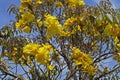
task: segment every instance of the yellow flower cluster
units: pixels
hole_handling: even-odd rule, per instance
[[[81,27],[78,25],[77,25],[79,22],[79,18],[81,19],[81,17],[77,17],[73,18],[75,17],[68,18],[64,23],[63,26],[61,25],[55,16],[52,16],[48,14],[47,16],[46,14],[46,19],[44,23],[45,23],[45,25],[47,28],[47,39],[51,38],[52,37],[57,34],[59,34],[61,36],[69,36],[75,33],[77,31],[75,30],[81,31]],[[42,24],[41,20],[39,25],[41,26]],[[73,27],[74,25],[74,29]]]
[[[24,13],[24,11],[27,11],[25,10],[33,12],[31,11],[32,7],[31,8],[32,4],[35,5],[41,5],[42,3],[42,1],[41,0],[37,0],[34,2],[31,0],[21,0],[21,3],[19,12]]]
[[[85,4],[84,0],[68,0],[68,7],[72,7],[81,6],[85,5]]]
[[[66,28],[71,26],[77,19],[78,18],[74,18],[72,17],[70,18],[69,18],[65,21],[64,26]]]
[[[44,65],[49,64],[47,63],[51,60],[50,53],[51,49],[52,51],[52,46],[48,44],[46,44],[44,45],[38,49],[38,55],[37,53],[35,57],[36,59],[39,63]]]
[[[50,59],[51,61],[50,53],[52,49],[53,49],[51,45],[47,44],[44,44],[40,46],[39,44],[30,43],[28,44],[24,47],[23,48],[23,53],[26,54],[32,55],[35,56],[36,62],[37,60],[40,64],[45,65],[49,64]]]
[[[20,13],[24,13],[26,10],[30,11],[28,7],[32,4],[32,0],[21,0],[21,3],[19,11]]]
[[[34,21],[32,20],[36,17],[34,15],[29,12],[25,12],[27,13],[23,13],[21,16],[21,19],[17,22],[16,23],[16,28],[21,28],[25,26],[25,24],[30,23],[28,22]]]
[[[35,18],[35,16],[33,14],[32,5],[37,5],[42,4],[42,1],[41,0],[37,0],[34,2],[31,0],[21,0],[21,3],[19,11],[21,13],[21,17],[18,21],[18,23],[17,21],[15,25],[16,27],[17,28],[24,31],[24,32],[29,33],[31,31],[31,27],[29,26],[28,26],[30,22],[32,22]],[[40,22],[39,20],[39,24],[40,26]]]
[[[27,44],[24,48],[23,46],[23,53],[35,56],[38,52],[38,50],[40,47],[40,45],[38,44],[31,43]]]
[[[27,22],[28,23],[34,20],[35,16],[29,12],[25,12],[27,13],[23,13],[21,16],[21,20],[20,18],[18,22],[16,22],[15,26],[17,27],[15,28],[22,29],[24,32],[29,33],[31,29],[30,30],[30,26],[27,26]]]
[[[45,24],[47,28],[47,39],[48,39],[55,35],[56,34],[63,34],[62,27],[62,26],[59,22],[55,16],[47,15],[46,16]]]
[[[95,73],[94,67],[92,65],[93,61],[89,54],[84,53],[79,50],[78,48],[74,47],[73,46],[73,51],[72,56],[71,56],[76,65],[76,66],[81,65],[82,66],[82,70],[85,72],[89,73],[90,75],[94,75]]]
[[[15,27],[16,25],[16,28],[23,28],[24,24],[25,25],[24,21],[20,19],[17,23],[16,21]]]
[[[34,21],[32,20],[36,17],[34,15],[29,12],[28,12],[26,13],[25,13],[20,16],[22,16],[22,20],[26,23],[30,23],[28,22]]]
[[[106,34],[104,35],[111,36],[114,38],[117,36],[120,36],[120,29],[118,25],[119,24],[113,24],[115,25],[109,24],[105,27],[104,33]]]
[[[27,63],[31,65],[32,63],[31,58],[30,60],[30,56],[27,56],[23,54],[19,53],[18,54],[18,49],[15,47],[14,47],[12,52],[7,52],[5,53],[8,58],[14,62],[14,64],[23,64],[21,65],[26,66]]]
[[[81,31],[81,28],[79,24],[80,20],[79,21],[80,17],[70,17],[72,18],[68,18],[65,22],[63,26],[63,28],[66,33],[65,37],[66,36],[69,36],[73,34],[78,30],[79,31]],[[73,29],[73,27],[74,27],[74,28]]]

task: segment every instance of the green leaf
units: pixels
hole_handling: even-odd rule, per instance
[[[115,15],[117,16],[118,20],[120,20],[120,14]]]
[[[112,15],[107,13],[106,16],[109,21],[113,22],[113,16]]]

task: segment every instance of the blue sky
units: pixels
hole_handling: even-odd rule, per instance
[[[4,26],[5,25],[10,23],[11,22],[9,21],[14,19],[14,15],[11,14],[10,16],[9,13],[8,14],[7,10],[11,4],[20,5],[20,0],[0,0],[0,27]],[[120,0],[110,0],[113,4],[113,6],[117,8],[120,7],[120,3],[119,5],[120,1]],[[83,0],[87,3],[85,4],[92,5],[100,1],[101,0]]]
[[[7,11],[7,10],[11,4],[14,4],[19,5],[20,3],[20,1],[18,0],[0,0],[0,28],[5,25],[10,23],[11,22],[9,21],[14,19],[14,16],[11,14],[10,16],[9,13]]]
[[[120,0],[108,0],[111,1],[112,4],[114,8],[120,8]],[[87,3],[85,4],[92,5],[93,5],[100,2],[102,0],[83,0]]]

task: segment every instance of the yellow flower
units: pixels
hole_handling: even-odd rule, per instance
[[[21,3],[29,3],[29,4],[32,3],[32,0],[20,0]],[[25,4],[25,5],[26,5],[27,4]]]
[[[68,7],[72,7],[81,6],[85,5],[84,1],[82,0],[68,0]]]
[[[20,2],[31,2],[31,0],[20,0]]]
[[[77,18],[70,17],[72,18],[69,18],[65,21],[64,26],[66,28],[71,26],[74,22],[75,20],[76,22]]]
[[[12,49],[15,51],[17,51],[17,48],[15,47]]]
[[[43,47],[39,48],[38,53],[38,55],[37,53],[35,57],[36,59],[39,63],[44,65],[49,64],[47,63],[51,60],[50,55],[50,50],[49,52],[46,48]]]
[[[73,48],[73,52],[71,56],[76,65],[77,66],[81,65],[82,66],[82,70],[90,74],[91,76],[91,72],[93,76],[95,72],[94,67],[95,66],[92,66],[93,61],[89,54],[84,53],[79,50],[78,48],[74,47]],[[88,69],[88,67],[89,67],[89,68]]]
[[[51,49],[52,51],[52,46],[48,44],[43,44],[43,46],[38,49],[38,54],[36,54],[35,58],[40,64],[47,65],[51,59],[50,55]]]
[[[51,50],[53,50],[53,47],[49,44],[43,44],[43,47],[50,51]]]
[[[23,53],[31,55],[33,55],[33,56],[37,54],[38,52],[38,50],[40,46],[39,44],[30,43],[28,44],[24,47],[23,48]]]
[[[79,0],[78,3],[78,5],[82,5],[81,6],[85,5],[85,2],[83,0]]]
[[[78,25],[77,27],[80,32],[81,32],[81,27]]]
[[[54,68],[54,66],[52,65],[48,65],[48,70],[53,70]]]
[[[41,19],[39,19],[38,18],[37,23],[40,28],[42,26],[42,22]]]
[[[40,0],[36,0],[36,4],[42,4],[42,1]]]
[[[19,29],[23,28],[25,24],[23,20],[20,19],[19,21],[15,23],[16,28],[20,28]]]
[[[117,24],[111,25],[113,24],[108,24],[105,28],[104,33],[106,34],[104,35],[111,36],[114,38],[117,36],[120,36],[120,29],[118,25]]]
[[[120,56],[120,53],[117,54]]]
[[[116,45],[119,41],[118,37],[115,37],[114,42]]]
[[[25,12],[27,13],[22,14],[22,20],[27,23],[33,21],[35,17],[34,15],[29,12]]]
[[[17,52],[17,48],[15,47],[14,47],[12,53],[13,57],[14,56],[19,52]]]
[[[119,43],[117,45],[120,49],[120,43]]]
[[[49,28],[51,28],[53,26],[54,27],[59,24],[59,23],[56,17],[48,14],[49,15],[46,15],[45,25]]]
[[[76,20],[77,22],[77,18],[71,17],[72,18],[68,18],[65,22],[63,26],[63,29],[65,32],[66,33],[65,36],[70,36],[75,33],[77,29],[75,28],[71,30],[71,25],[72,27],[75,23]],[[76,26],[79,30],[80,30],[80,26]]]
[[[24,48],[23,46],[23,53],[26,54],[32,55],[35,56],[36,62],[37,60],[40,64],[44,65],[47,65],[51,59],[50,55],[51,49],[52,51],[52,46],[48,44],[44,44],[41,46],[38,44],[31,43],[27,44]]]
[[[56,1],[58,2],[55,2],[55,5],[62,8],[63,6],[63,5],[60,1]]]
[[[51,38],[52,37],[56,34],[60,34],[61,30],[62,32],[62,27],[60,23],[59,25],[59,22],[55,16],[47,15],[46,17],[45,24],[47,28],[47,39]]]
[[[25,13],[24,12],[26,8],[22,6],[20,6],[19,12],[21,13]]]
[[[85,72],[89,73],[89,75],[93,75],[91,76],[95,75],[95,70],[93,66],[91,65],[89,65],[85,67],[84,66],[82,70]]]
[[[28,9],[28,7],[32,4],[32,0],[22,0],[20,1],[21,3],[20,8]],[[21,11],[19,12],[25,12],[23,11],[19,10]]]
[[[31,30],[29,26],[25,26],[23,29],[24,32],[29,33],[30,33],[30,29]]]
[[[60,36],[66,36],[67,34],[68,33],[62,30],[60,32]]]

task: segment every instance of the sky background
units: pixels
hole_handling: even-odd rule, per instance
[[[11,4],[20,5],[20,0],[0,0],[0,28],[5,25],[10,23],[10,20],[16,19],[14,17],[14,15],[10,14],[9,16],[9,13],[7,11],[8,9]]]
[[[13,4],[18,5],[19,7],[20,3],[20,0],[0,0],[0,28],[4,26],[5,25],[10,23],[10,20],[14,20],[14,18],[15,20],[14,15],[8,13],[7,11],[10,5]],[[85,1],[87,5],[93,5],[99,2],[101,0],[83,0]],[[115,8],[119,8],[120,6],[120,0],[110,0]]]

